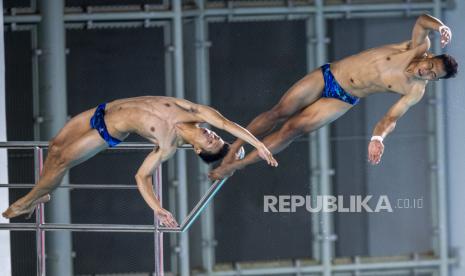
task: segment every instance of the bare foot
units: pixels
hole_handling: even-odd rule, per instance
[[[211,180],[219,180],[232,176],[237,169],[234,163],[228,163],[226,164],[222,164],[218,167],[210,172],[209,175],[208,175]]]
[[[26,220],[27,219],[29,219],[32,215],[34,213],[35,209],[38,204],[47,202],[50,200],[50,196],[51,195],[47,194],[32,202],[31,204],[27,205],[21,202],[20,203],[21,199],[12,204],[6,211],[2,213],[2,217],[9,219],[23,214],[27,214]]]

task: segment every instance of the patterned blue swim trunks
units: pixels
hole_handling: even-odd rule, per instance
[[[360,100],[358,97],[352,95],[344,90],[339,84],[335,78],[330,70],[330,64],[324,64],[321,68],[324,78],[324,84],[325,82],[324,90],[321,97],[331,98],[335,98],[355,106]]]
[[[98,106],[95,112],[90,121],[91,127],[91,128],[96,129],[102,138],[106,141],[109,146],[110,147],[114,147],[120,143],[122,142],[118,139],[113,137],[109,134],[104,120],[106,103],[105,103],[98,105]]]

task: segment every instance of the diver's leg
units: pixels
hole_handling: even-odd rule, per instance
[[[289,89],[272,109],[262,113],[253,120],[246,128],[254,135],[258,137],[266,134],[274,128],[277,124],[282,122],[300,111],[320,98],[322,90],[324,89],[324,80],[320,69],[317,69],[309,74],[299,81]],[[244,143],[244,141],[237,139],[233,144],[229,153],[224,159],[223,163],[228,163],[233,161],[236,153]]]
[[[52,141],[50,145],[48,154],[39,180],[35,186],[29,193],[12,204],[3,214],[4,217],[11,218],[22,214],[29,213],[34,209],[36,204],[47,200],[49,192],[52,192],[61,181],[65,173],[74,166],[83,162],[108,147],[106,143],[95,130],[89,130],[87,133],[79,137],[71,144]]]
[[[66,123],[62,129],[56,134],[54,138],[51,139],[49,147],[52,147],[52,144],[56,144],[62,147],[69,144],[73,143],[74,141],[82,136],[91,130],[90,120],[93,115],[96,109],[94,108],[83,112],[73,117],[68,121]]]
[[[288,146],[297,138],[302,135],[313,131],[325,125],[330,123],[340,117],[353,106],[340,100],[331,98],[321,98],[298,114],[295,115],[284,124],[281,129],[266,137],[263,142],[274,155]],[[234,171],[261,160],[256,150],[249,154],[243,159],[227,164],[223,164],[210,173],[210,177],[214,179],[219,179],[231,175]]]

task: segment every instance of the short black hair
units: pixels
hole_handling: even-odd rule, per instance
[[[209,164],[219,160],[225,157],[229,151],[230,149],[230,144],[226,143],[224,143],[223,147],[216,153],[214,154],[203,152],[200,153],[199,156],[205,163]]]
[[[434,57],[439,59],[443,62],[444,68],[445,72],[446,70],[446,75],[440,78],[445,79],[451,78],[456,76],[458,69],[458,64],[456,60],[451,56],[447,54],[442,54]]]

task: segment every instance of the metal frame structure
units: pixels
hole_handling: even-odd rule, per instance
[[[162,234],[168,232],[183,233],[188,230],[193,223],[224,184],[227,179],[223,179],[214,182],[196,205],[183,221],[179,227],[168,227],[160,226],[155,216],[154,225],[119,225],[97,224],[45,223],[44,214],[44,203],[40,204],[36,210],[36,223],[0,223],[0,230],[29,231],[36,231],[37,257],[37,275],[45,275],[45,231],[59,231],[63,230],[89,232],[155,232],[156,264],[158,275],[163,275],[163,257]],[[7,149],[34,149],[34,163],[35,181],[38,182],[43,166],[43,149],[48,147],[47,142],[0,142],[0,148]],[[126,185],[122,186],[110,185],[63,185],[58,188],[73,189],[135,189],[135,186]],[[159,166],[154,175],[154,189],[158,198],[162,201],[161,169]],[[152,149],[154,145],[149,143],[122,143],[120,148],[127,149]],[[29,184],[0,184],[0,188],[31,188],[35,185]],[[192,149],[188,145],[180,147],[182,149]]]
[[[171,5],[115,6],[107,6],[103,7],[91,6],[85,8],[77,7],[67,7],[63,18],[67,28],[90,28],[151,27],[161,26],[164,22],[172,23],[176,18],[191,19],[200,17],[208,22],[225,20],[229,22],[240,21],[275,20],[288,20],[305,19],[314,14],[322,12],[325,19],[347,18],[388,17],[413,16],[426,11],[431,11],[437,7],[438,3],[440,8],[447,8],[449,0],[426,0],[419,2],[414,2],[407,0],[403,2],[384,0],[374,4],[355,4],[350,1],[330,1],[334,4],[320,6],[303,1],[295,0],[286,1],[282,0],[256,1],[255,3],[246,1],[229,1],[224,5],[219,5],[206,0],[196,0],[194,7],[187,5],[180,7],[180,3],[174,0]],[[27,8],[12,8],[4,16],[4,24],[14,30],[30,29],[41,21],[41,15],[32,7]]]
[[[429,11],[439,18],[443,9],[448,7],[451,0],[392,1],[388,0],[376,1],[376,4],[357,3],[353,0],[309,1],[298,0],[232,1],[218,1],[196,0],[183,4],[181,0],[165,1],[160,5],[88,7],[66,7],[63,19],[66,28],[85,28],[163,27],[165,31],[166,59],[165,63],[167,95],[184,97],[183,54],[182,50],[183,38],[183,21],[195,21],[195,41],[188,41],[196,47],[196,94],[198,103],[209,104],[209,99],[208,22],[234,22],[268,20],[306,20],[307,44],[307,62],[310,69],[326,61],[326,35],[325,20],[343,18],[399,17],[415,16]],[[212,210],[207,208],[206,216],[202,217],[202,264],[206,275],[258,275],[314,273],[327,276],[352,270],[357,275],[365,275],[364,271],[369,270],[368,275],[386,275],[386,269],[416,271],[427,268],[435,275],[448,276],[448,266],[457,260],[448,256],[447,237],[447,218],[445,185],[446,181],[444,149],[444,108],[441,94],[442,86],[437,82],[434,87],[434,93],[430,93],[429,119],[431,178],[431,188],[435,204],[432,211],[435,218],[436,237],[433,246],[438,259],[430,260],[411,260],[403,262],[385,262],[362,264],[355,260],[353,264],[339,265],[333,264],[334,248],[333,218],[327,214],[312,214],[313,256],[321,263],[317,265],[295,265],[282,268],[242,268],[238,266],[230,271],[214,272],[215,243]],[[331,176],[334,172],[331,166],[329,143],[329,129],[325,128],[309,135],[311,162],[309,168],[311,172],[310,187],[312,194],[331,194]],[[33,58],[33,88],[35,96],[34,101],[38,101],[38,78],[37,57],[41,52],[37,47],[36,25],[42,20],[42,15],[36,11],[36,2],[32,0],[32,7],[10,9],[4,16],[5,29],[13,30],[31,30],[34,53]],[[176,193],[180,199],[177,204],[170,200],[170,210],[176,210],[178,217],[185,217],[187,201],[185,157],[183,152],[169,163],[168,176],[170,184],[170,199]],[[170,236],[173,248],[171,257],[172,271],[184,276],[189,275],[188,236]],[[208,188],[208,181],[202,180],[200,187],[201,192]],[[199,165],[199,172],[202,176],[208,168],[204,165]],[[33,114],[39,115],[37,104]],[[439,50],[439,41],[434,44]],[[37,116],[37,127],[41,119]],[[39,148],[46,145],[38,143]]]
[[[155,230],[162,233],[169,232],[178,233],[182,233],[188,230],[215,195],[226,182],[227,178],[214,182],[183,221],[180,226],[176,227],[152,226],[134,226],[136,232],[152,232]],[[83,225],[75,224],[58,224],[48,223],[45,225],[39,211],[38,213],[41,225],[37,228],[44,230],[60,230],[83,231],[99,232],[108,230],[112,232],[120,231],[125,232],[130,231],[132,226],[126,226],[122,225],[114,226],[110,226],[87,224]],[[43,149],[46,147],[23,145],[26,143],[6,142],[0,142],[0,148],[13,149],[34,149],[35,165],[34,169],[36,181],[38,181],[43,162]],[[77,189],[135,189],[136,187],[132,185],[69,185],[62,185],[58,188]],[[0,229],[29,230],[37,230],[36,223],[11,223],[9,224],[0,224]],[[153,148],[153,144],[148,144],[131,145],[132,143],[122,143],[127,145],[124,149],[149,149]],[[29,184],[0,184],[0,187],[7,188],[31,188],[35,185]],[[158,179],[159,170],[157,170],[156,176]],[[180,149],[190,149],[187,146]],[[161,194],[157,192],[158,198]],[[44,144],[39,142],[38,144]]]

